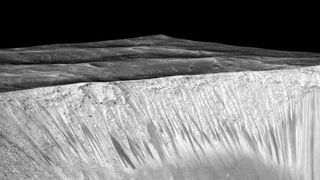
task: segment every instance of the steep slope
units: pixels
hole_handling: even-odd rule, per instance
[[[0,94],[0,159],[0,178],[5,179],[138,179],[243,179],[249,180],[264,179],[319,179],[319,138],[320,66],[266,71],[248,71],[186,76],[179,76],[140,80],[93,83],[81,83],[59,86],[38,88]]]

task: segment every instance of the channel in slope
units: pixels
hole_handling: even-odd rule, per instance
[[[155,175],[161,175],[162,179],[174,179],[200,178],[205,179],[212,176],[223,179],[238,177],[245,179],[307,179],[317,179],[318,159],[316,151],[319,145],[316,141],[319,115],[317,114],[319,107],[319,74],[317,69],[303,71],[299,70],[263,72],[250,72],[177,77],[138,81],[106,83],[78,84],[56,87],[42,88],[14,93],[4,93],[0,96],[1,164],[0,178],[5,179],[123,179],[131,177],[149,179]]]

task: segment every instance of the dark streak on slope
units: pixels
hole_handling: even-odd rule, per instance
[[[132,169],[136,169],[135,165],[133,163],[123,149],[117,140],[110,134],[110,137],[112,141],[114,147],[117,153],[125,165],[128,163],[131,167]]]

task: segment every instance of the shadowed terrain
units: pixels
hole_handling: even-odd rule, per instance
[[[182,75],[204,74],[226,72],[249,71],[256,71],[280,69],[295,68],[318,65],[320,64],[320,55],[314,53],[290,52],[241,47],[205,42],[199,42],[173,38],[162,35],[156,35],[137,38],[96,42],[92,43],[70,44],[62,44],[0,50],[0,92],[27,89],[38,87],[50,86],[68,84],[82,82],[105,82],[123,80],[148,79],[167,76]]]

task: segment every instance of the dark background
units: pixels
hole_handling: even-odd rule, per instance
[[[204,41],[215,42],[234,45],[293,51],[299,51],[320,52],[319,24],[317,10],[307,9],[298,6],[298,9],[291,9],[287,6],[276,9],[270,8],[263,9],[259,8],[249,8],[245,9],[239,8],[235,5],[234,9],[228,7],[222,10],[218,7],[211,5],[207,9],[205,5],[201,7],[193,7],[193,4],[187,8],[180,7],[160,6],[151,4],[151,6],[137,8],[127,4],[127,10],[121,6],[116,8],[112,5],[102,5],[98,8],[84,5],[79,10],[74,6],[54,6],[29,9],[20,5],[23,9],[22,11],[15,8],[3,14],[0,27],[0,48],[10,48],[49,44],[87,42],[136,37],[149,35],[162,34],[174,37],[200,41]]]

